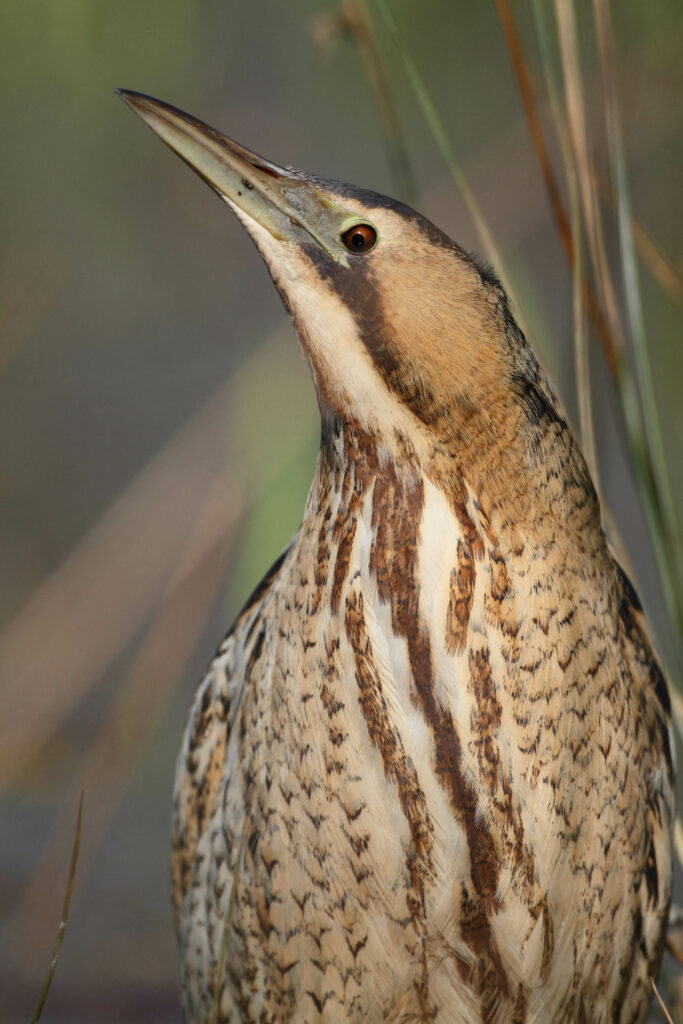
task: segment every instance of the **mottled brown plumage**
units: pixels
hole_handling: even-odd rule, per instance
[[[163,104],[127,93],[126,100],[230,203],[258,245],[293,318],[314,377],[322,416],[322,446],[301,529],[228,633],[197,691],[178,763],[173,850],[174,889],[186,1015],[193,1022],[207,1021],[215,998],[219,1021],[574,1023],[644,1021],[660,959],[671,891],[672,769],[667,692],[633,588],[609,552],[591,479],[556,399],[510,312],[497,280],[415,212],[380,196],[280,169]],[[355,224],[367,225],[368,252],[345,251],[343,241]]]

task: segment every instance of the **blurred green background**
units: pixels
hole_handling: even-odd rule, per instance
[[[298,526],[314,464],[318,430],[316,398],[291,328],[258,254],[227,210],[112,94],[115,86],[146,92],[186,109],[276,161],[409,199],[467,249],[481,249],[473,224],[447,173],[377,12],[370,3],[413,170],[417,195],[407,196],[386,155],[381,124],[358,48],[343,27],[352,5],[309,1],[218,3],[178,0],[116,4],[100,0],[5,0],[0,10],[0,111],[3,181],[0,244],[0,537],[0,1022],[30,1020],[47,970],[63,900],[80,789],[86,788],[81,850],[69,925],[43,1022],[179,1021],[177,967],[170,902],[169,833],[174,761],[193,687],[238,607]],[[506,259],[526,323],[575,423],[571,275],[552,219],[494,2],[392,2],[400,33],[433,93],[450,140]],[[613,6],[619,88],[634,214],[659,251],[674,283],[650,260],[640,271],[656,392],[677,507],[683,503],[681,381],[679,172],[682,14],[678,0],[622,0]],[[665,654],[674,648],[650,545],[602,353],[593,345],[592,381],[602,486]],[[605,170],[606,152],[590,5],[578,5],[584,77],[596,165]],[[531,7],[513,4],[546,126],[542,73]],[[613,217],[605,210],[609,253],[618,268]]]

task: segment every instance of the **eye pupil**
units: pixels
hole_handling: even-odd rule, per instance
[[[371,226],[366,224],[356,224],[342,235],[342,240],[346,248],[350,251],[360,253],[369,251],[375,244],[377,237],[375,229]]]

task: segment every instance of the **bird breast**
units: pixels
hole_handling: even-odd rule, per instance
[[[228,725],[193,727],[203,738],[180,756],[197,760],[192,785],[206,805],[194,849],[186,851],[196,890],[210,897],[187,924],[185,967],[198,993],[206,983],[206,963],[215,965],[230,908],[230,963],[241,980],[225,987],[226,1006],[251,1006],[250,998],[291,1007],[291,1020],[325,1019],[325,999],[338,1009],[328,1020],[385,1020],[406,1011],[428,1021],[432,1009],[460,1003],[463,1022],[480,1020],[487,999],[492,1020],[522,1019],[542,995],[543,1019],[552,1019],[548,1006],[570,1007],[580,957],[582,975],[606,985],[606,952],[599,935],[586,936],[587,921],[621,918],[627,936],[632,909],[622,902],[624,875],[608,876],[605,849],[627,864],[643,857],[643,796],[628,771],[631,723],[623,699],[604,699],[603,674],[616,678],[609,636],[608,592],[599,586],[596,551],[570,558],[552,530],[529,550],[522,537],[503,547],[482,507],[466,493],[455,500],[411,464],[379,463],[363,451],[341,465],[321,465],[299,533],[271,586],[227,641],[196,700],[196,708],[229,707]],[[606,736],[621,734],[606,758]],[[189,790],[180,772],[179,793]]]

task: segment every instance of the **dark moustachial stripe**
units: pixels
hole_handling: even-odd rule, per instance
[[[387,389],[423,423],[438,434],[452,431],[454,424],[454,406],[458,409],[459,420],[464,423],[476,411],[465,392],[439,399],[435,394],[430,376],[410,358],[409,350],[397,342],[391,329],[391,316],[382,303],[382,292],[374,275],[371,258],[349,254],[349,267],[332,261],[313,243],[301,246],[322,280],[334,289],[344,305],[352,314],[360,337]],[[476,257],[464,251],[443,232],[416,211],[370,191],[347,188],[339,183],[319,181],[321,185],[335,189],[342,199],[346,194],[380,208],[389,208],[420,228],[423,235],[431,244],[450,253],[465,266],[475,271],[484,286],[495,292],[508,343],[515,351],[514,366],[509,379],[511,393],[516,396],[533,428],[556,424],[565,432],[567,426],[552,392],[543,380],[537,360],[513,317],[508,298],[495,272]]]
[[[347,309],[352,313],[359,335],[386,387],[425,424],[434,427],[446,414],[442,404],[437,401],[427,376],[408,364],[400,346],[396,344],[388,325],[390,321],[381,302],[381,290],[377,286],[370,262],[362,257],[350,255],[351,267],[331,262],[315,245],[303,245],[304,249],[320,277],[335,290]]]

